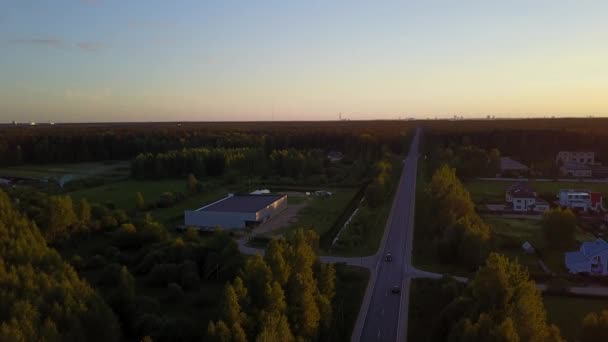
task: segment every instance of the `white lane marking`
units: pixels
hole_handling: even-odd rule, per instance
[[[389,291],[385,292],[385,297],[388,296],[388,292]]]
[[[382,315],[384,315],[384,309],[382,309],[381,314]]]
[[[378,330],[378,334],[377,337],[380,338],[381,336],[381,332],[382,331]]]

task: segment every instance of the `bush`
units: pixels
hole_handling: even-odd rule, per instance
[[[178,265],[174,264],[170,264],[161,264],[154,266],[148,275],[146,279],[147,284],[151,286],[166,286],[170,282],[175,282],[179,280],[180,274],[180,270]]]
[[[117,283],[120,273],[122,266],[117,263],[111,263],[106,266],[102,271],[100,276],[97,282],[98,285],[114,285]]]
[[[96,254],[91,258],[87,261],[86,266],[88,268],[95,269],[100,268],[105,266],[107,261],[106,260],[102,255]]]
[[[179,284],[172,282],[168,284],[167,288],[168,292],[168,296],[170,300],[178,300],[183,296],[183,292],[182,288]]]
[[[75,269],[80,270],[82,267],[83,269],[84,263],[82,257],[76,254],[72,256],[70,262]]]
[[[113,246],[108,246],[105,251],[105,255],[108,259],[109,260],[114,261],[118,261],[120,258],[120,251],[117,247]]]

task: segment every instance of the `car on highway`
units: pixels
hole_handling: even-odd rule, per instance
[[[385,260],[385,261],[389,262],[392,261],[392,254],[388,253],[387,255],[386,253]]]
[[[393,286],[393,288],[391,290],[392,293],[395,294],[399,294],[401,290],[399,286]]]

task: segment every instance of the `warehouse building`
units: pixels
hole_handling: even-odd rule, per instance
[[[185,211],[185,225],[203,228],[221,227],[226,229],[230,229],[250,227],[255,227],[268,220],[287,208],[287,195],[259,194],[246,194],[242,195],[232,195],[203,207],[193,211]]]

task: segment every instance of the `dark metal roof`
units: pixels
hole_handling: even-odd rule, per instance
[[[287,195],[277,195],[259,194],[257,195],[249,194],[243,195],[234,195],[199,209],[199,211],[226,212],[238,212],[255,213],[259,211],[286,196]]]

